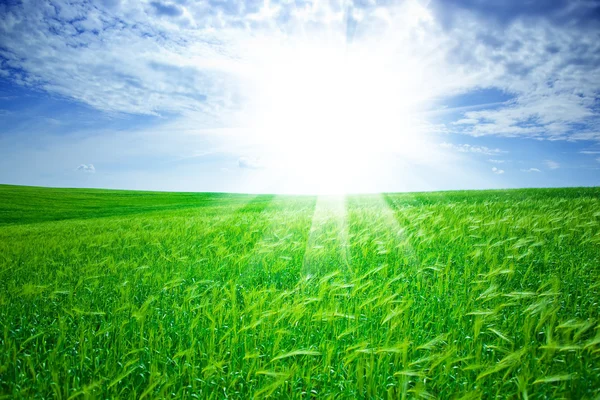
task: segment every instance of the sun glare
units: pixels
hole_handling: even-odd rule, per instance
[[[414,117],[419,105],[418,86],[416,82],[420,81],[418,66],[413,62],[407,62],[402,70],[387,70],[385,60],[379,59],[377,54],[360,51],[347,51],[313,45],[284,50],[271,60],[261,82],[255,107],[253,126],[255,136],[261,144],[279,158],[285,169],[293,171],[299,168],[305,176],[321,180],[328,190],[344,191],[344,182],[350,178],[357,161],[375,157],[381,152],[407,152],[417,140],[417,122]]]
[[[262,116],[258,124],[270,141],[287,140],[302,142],[315,140],[325,147],[337,147],[341,145],[348,147],[364,146],[364,133],[371,132],[370,139],[379,139],[392,129],[406,126],[407,121],[414,109],[417,88],[412,86],[416,73],[409,64],[401,71],[396,70],[393,74],[386,70],[384,60],[377,60],[374,54],[355,53],[329,48],[308,47],[289,50],[289,54],[281,54],[278,60],[273,60],[259,102],[268,112],[268,116]]]
[[[428,19],[418,2],[407,2],[406,9],[399,14],[403,20],[392,23],[389,15],[381,15],[380,22],[387,27],[387,34],[366,35],[361,39],[350,40],[345,33],[329,31],[311,35],[303,29],[301,35],[279,38],[257,38],[251,50],[250,86],[248,99],[246,119],[243,123],[256,147],[286,176],[310,181],[318,192],[345,193],[358,170],[364,171],[372,161],[380,158],[382,153],[393,153],[405,158],[422,157],[423,143],[427,141],[418,115],[429,96],[424,89],[424,59],[408,48],[398,48],[398,42],[409,42],[411,38],[402,36],[407,27]]]

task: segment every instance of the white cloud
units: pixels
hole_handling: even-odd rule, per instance
[[[259,159],[246,157],[240,157],[238,160],[238,165],[240,168],[247,169],[261,169],[265,167],[260,161]]]
[[[508,153],[507,152],[497,148],[492,149],[485,146],[479,146],[467,144],[461,144],[457,145],[445,142],[440,144],[441,147],[454,150],[463,153],[472,153],[488,155],[495,155],[504,153]],[[490,161],[492,162],[496,162],[499,160]]]
[[[540,172],[542,171],[537,168],[531,168],[527,169],[521,169],[522,172],[529,172],[527,173],[536,172]]]
[[[560,164],[558,162],[551,160],[545,160],[545,162],[544,162],[547,168],[553,170],[560,168]]]
[[[5,59],[2,67],[16,83],[34,87],[81,101],[101,110],[141,114],[202,112],[210,116],[235,106],[236,81],[231,72],[233,61],[229,46],[217,45],[221,38],[227,37],[227,32],[216,33],[206,29],[183,31],[173,23],[172,11],[184,8],[175,4],[154,2],[146,6],[142,3],[121,3],[116,10],[107,11],[90,3],[72,3],[33,1],[0,10],[0,60]],[[156,17],[157,13],[168,19]]]
[[[460,38],[451,52],[453,61],[481,74],[475,79],[481,87],[496,88],[513,97],[510,101],[492,109],[464,112],[454,124],[455,132],[478,136],[488,135],[559,140],[600,140],[600,115],[596,105],[596,97],[600,87],[600,43],[588,34],[591,27],[585,24],[558,24],[550,18],[541,15],[531,24],[532,18],[516,18],[508,24],[483,23],[479,15],[465,11],[459,14],[461,23],[454,26],[452,30],[454,38]],[[572,10],[585,8],[584,3],[572,4]],[[462,85],[467,93],[469,86],[464,80]],[[460,123],[469,120],[469,124]]]
[[[506,160],[498,159],[488,159],[488,162],[498,164],[502,164],[506,162]]]
[[[80,171],[86,173],[95,173],[96,171],[96,170],[93,164],[81,164],[75,169],[78,171]]]
[[[460,119],[451,123],[454,125],[471,125],[476,124],[480,121],[478,119],[472,118],[463,118],[465,119]]]
[[[600,163],[600,157],[599,157],[595,159],[597,160],[596,161]]]
[[[580,151],[581,154],[591,155],[600,154],[600,151],[589,151],[583,150],[585,151]]]
[[[504,174],[505,171],[501,169],[499,169],[495,167],[493,167],[492,170],[493,173],[500,175],[500,174]]]

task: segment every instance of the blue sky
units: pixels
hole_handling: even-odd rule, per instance
[[[49,186],[194,191],[271,192],[286,193],[365,192],[600,185],[600,1],[378,1],[374,0],[312,1],[112,1],[9,1],[0,3],[0,183]]]

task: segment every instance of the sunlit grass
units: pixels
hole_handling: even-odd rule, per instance
[[[69,191],[0,187],[0,384],[0,397],[112,398],[211,398],[292,397],[451,398],[467,396],[474,398],[593,398],[600,385],[600,190],[573,189],[395,194],[338,198],[169,194],[122,192]]]

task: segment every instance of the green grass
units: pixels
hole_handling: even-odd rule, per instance
[[[292,398],[594,398],[600,388],[600,188],[591,188],[391,194],[332,198],[53,189],[0,186],[0,398]]]

